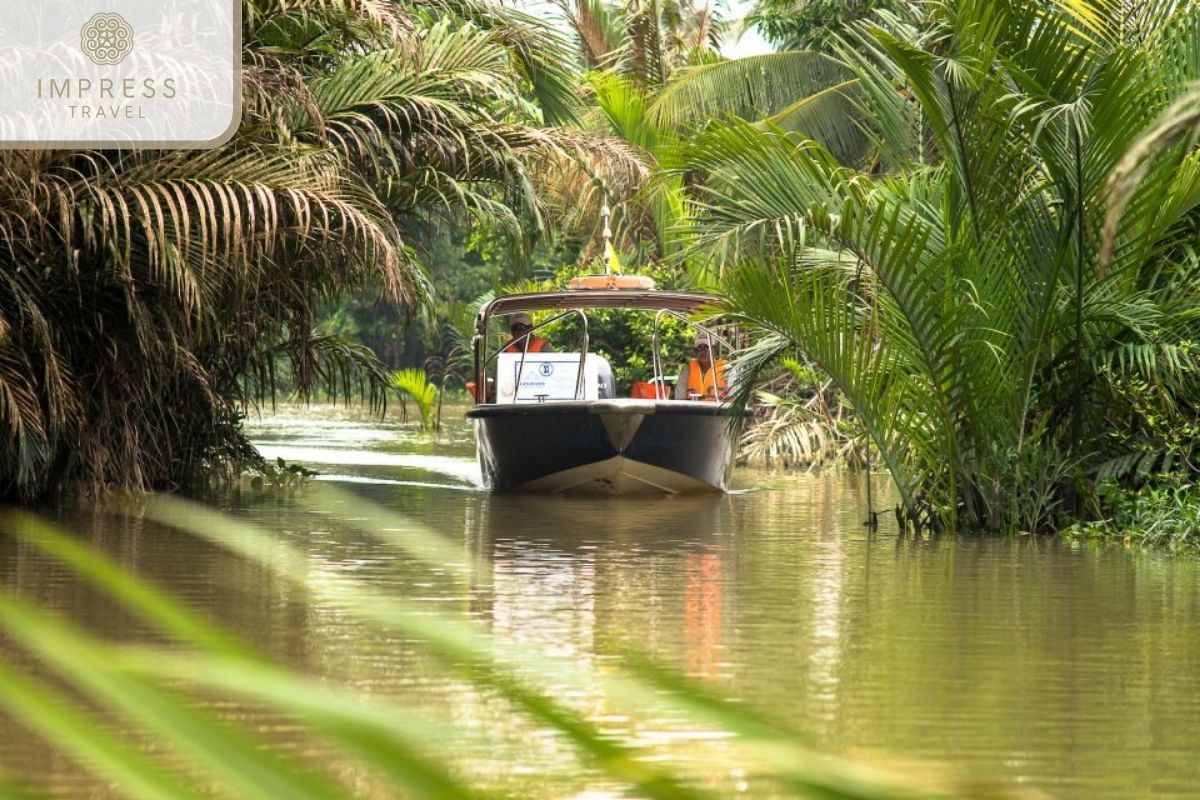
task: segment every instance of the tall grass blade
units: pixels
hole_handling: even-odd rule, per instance
[[[278,573],[298,586],[374,624],[421,638],[425,650],[453,669],[468,670],[472,681],[493,689],[534,718],[561,732],[579,748],[581,754],[603,768],[612,777],[629,783],[646,796],[666,800],[706,796],[708,792],[689,786],[639,757],[637,751],[604,737],[579,713],[552,700],[535,681],[520,676],[530,674],[563,676],[562,664],[547,670],[544,662],[458,622],[390,596],[382,596],[349,581],[334,579],[323,581],[319,587],[309,582],[307,560],[297,551],[254,526],[211,511],[200,516],[193,505],[170,497],[156,497],[147,509],[150,516],[160,522],[191,531]]]
[[[15,599],[0,597],[0,617],[8,634],[42,658],[77,689],[116,712],[143,731],[167,743],[196,768],[219,779],[243,798],[311,798],[315,800],[336,800],[349,794],[346,789],[317,774],[300,772],[295,765],[273,754],[264,741],[245,730],[221,723],[210,714],[196,709],[193,704],[151,682],[135,680],[112,668],[106,652],[45,613]]]
[[[195,792],[138,750],[125,737],[113,730],[112,724],[103,722],[77,705],[68,704],[60,692],[24,676],[0,662],[0,704],[12,715],[39,733],[63,752],[101,778],[114,784],[128,797],[138,800],[199,800],[208,795]],[[0,786],[0,797],[19,798],[23,796],[6,786]]]
[[[183,682],[265,703],[271,707],[305,721],[317,733],[341,747],[343,752],[356,756],[415,797],[483,799],[492,795],[474,790],[452,775],[437,743],[462,741],[463,732],[415,715],[404,708],[383,700],[366,701],[360,696],[264,663],[211,655],[182,655],[154,650],[129,650],[113,654],[122,668],[130,673]]]

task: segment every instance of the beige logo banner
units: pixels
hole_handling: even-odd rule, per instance
[[[0,0],[0,148],[211,148],[226,142],[237,129],[241,112],[241,0]]]

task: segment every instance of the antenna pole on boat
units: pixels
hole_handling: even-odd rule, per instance
[[[604,246],[604,251],[605,275],[612,275],[611,264],[611,260],[608,256],[611,244],[612,232],[610,226],[611,209],[605,200],[601,212],[603,223],[603,229],[602,234]]]

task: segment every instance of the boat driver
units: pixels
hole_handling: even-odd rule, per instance
[[[512,315],[508,325],[511,338],[508,344],[504,347],[503,352],[515,353],[526,352],[530,353],[555,352],[543,338],[534,335],[528,335],[528,349],[525,348],[526,340],[521,338],[533,330],[532,320],[529,314],[523,312]]]
[[[700,331],[695,340],[694,350],[695,356],[680,373],[675,385],[674,399],[710,402],[717,402],[727,399],[727,360],[717,358],[717,346],[713,337],[707,331]]]

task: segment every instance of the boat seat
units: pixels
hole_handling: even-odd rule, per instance
[[[633,381],[631,388],[630,397],[636,399],[672,399],[674,380],[667,378],[659,377],[648,381]]]

